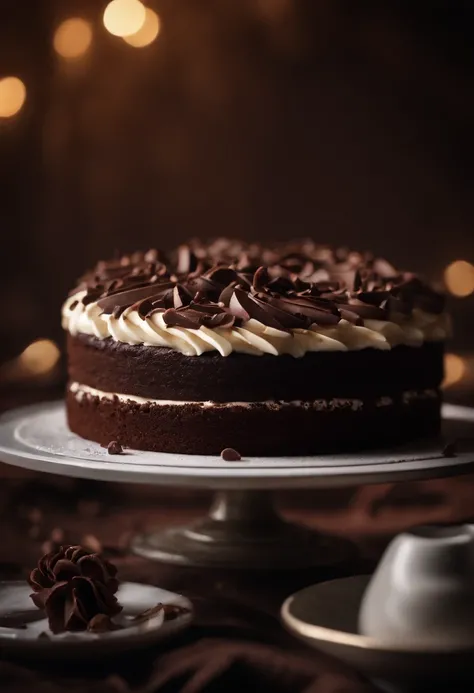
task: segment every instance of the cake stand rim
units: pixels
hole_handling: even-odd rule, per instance
[[[8,411],[0,416],[0,460],[9,464],[31,470],[57,474],[70,477],[133,483],[147,483],[159,486],[181,486],[228,490],[251,489],[257,490],[285,488],[352,486],[365,484],[427,479],[458,475],[474,472],[474,451],[450,457],[424,457],[417,459],[342,465],[297,466],[290,461],[286,467],[245,467],[223,462],[221,467],[191,467],[130,464],[125,459],[109,457],[99,461],[56,453],[40,454],[23,444],[23,448],[14,438],[12,425],[26,416],[41,412],[47,407],[64,407],[64,400],[55,400],[27,406]],[[474,423],[474,408],[445,405],[445,418]],[[340,456],[346,459],[364,459],[363,452]],[[321,463],[324,455],[306,457],[307,462],[313,458]],[[212,456],[189,456],[189,458],[208,458]],[[9,436],[6,444],[1,440]],[[405,449],[400,454],[408,454]],[[372,456],[378,451],[371,451]]]

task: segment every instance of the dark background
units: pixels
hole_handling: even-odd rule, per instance
[[[54,342],[61,348],[60,307],[69,288],[86,267],[118,250],[174,245],[192,236],[230,236],[266,240],[311,236],[323,243],[346,244],[385,255],[394,263],[441,281],[446,267],[458,259],[474,263],[474,1],[358,0],[146,0],[161,18],[161,32],[150,46],[138,50],[106,32],[102,20],[105,0],[0,0],[0,77],[16,75],[25,83],[28,98],[18,114],[0,123],[0,410],[63,394],[64,363]],[[25,577],[40,555],[60,543],[81,543],[92,551],[102,550],[119,565],[121,579],[154,583],[190,595],[197,609],[199,626],[207,636],[223,632],[272,643],[281,633],[276,618],[282,599],[317,577],[295,570],[290,578],[175,569],[133,557],[128,548],[132,534],[149,526],[187,523],[191,517],[204,514],[210,494],[71,479],[27,472],[0,463],[0,579]],[[281,494],[285,513],[322,531],[342,534],[356,542],[361,560],[350,572],[368,572],[391,536],[413,524],[473,520],[473,475],[446,480]],[[466,404],[474,402],[474,266],[469,297],[449,299],[456,329],[448,364],[447,399]],[[79,60],[64,60],[53,49],[57,26],[70,17],[86,18],[93,30],[92,46]],[[84,675],[85,667],[75,665],[66,672],[69,679]],[[251,690],[264,688],[247,674],[246,685]],[[106,690],[125,690],[121,680]],[[210,653],[200,658],[209,671]],[[28,677],[29,690],[40,685]]]
[[[474,2],[327,0],[148,0],[161,19],[161,32],[150,46],[138,50],[106,32],[101,18],[106,3],[98,0],[0,0],[0,78],[14,74],[25,82],[28,98],[17,115],[0,121],[0,412],[19,405],[63,395],[64,362],[53,342],[61,348],[60,307],[69,288],[86,267],[118,250],[174,245],[190,237],[224,235],[263,240],[311,236],[323,243],[346,244],[384,254],[394,263],[440,281],[448,264],[460,259],[474,264]],[[275,615],[284,596],[315,579],[298,573],[299,584],[258,582],[253,572],[246,582],[200,571],[179,571],[132,557],[127,547],[134,532],[156,525],[182,524],[204,513],[210,494],[64,478],[26,472],[0,463],[0,579],[26,576],[40,554],[58,543],[81,543],[92,550],[103,550],[119,564],[121,578],[149,582],[197,596],[233,623],[258,623],[258,613]],[[365,561],[352,571],[368,571],[390,537],[411,524],[473,520],[473,476],[446,480],[281,494],[285,513],[318,529],[354,538]],[[474,402],[474,279],[469,297],[448,299],[456,328],[448,364],[447,400],[467,404]],[[64,60],[52,48],[56,28],[70,16],[86,18],[93,30],[92,46],[79,60]]]
[[[106,32],[101,18],[106,3],[93,0],[0,1],[0,75],[17,74],[27,86],[27,101],[16,117],[0,121],[0,201],[3,302],[2,338],[23,345],[37,337],[60,339],[59,308],[66,291],[85,267],[118,249],[172,245],[191,236],[231,235],[255,240],[312,236],[321,241],[347,244],[387,255],[394,263],[439,280],[447,264],[458,259],[474,260],[473,205],[474,121],[474,5],[469,2],[354,2],[350,0],[149,0],[161,20],[161,33],[150,46],[138,50]],[[91,47],[80,60],[68,61],[53,52],[53,32],[64,19],[76,16],[90,20],[94,33]],[[452,303],[456,326],[455,350],[473,347],[472,296]]]

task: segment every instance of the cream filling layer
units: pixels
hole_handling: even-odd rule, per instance
[[[159,400],[124,394],[106,392],[73,381],[69,386],[69,390],[79,402],[85,397],[96,397],[103,399],[112,400],[116,399],[121,402],[130,402],[142,405],[146,404],[150,406],[176,406],[193,405],[200,408],[250,408],[254,406],[264,406],[270,409],[276,410],[287,407],[293,407],[305,409],[313,409],[321,411],[327,410],[332,411],[339,409],[350,409],[357,412],[362,409],[364,404],[363,400],[355,398],[341,398],[319,399],[308,401],[303,400],[283,401],[270,400],[255,402],[245,402],[241,401],[227,402],[201,401]],[[439,397],[435,389],[404,392],[402,396],[403,403],[409,404],[414,400]],[[380,396],[375,403],[376,407],[392,406],[394,402],[393,398],[388,396]]]
[[[62,327],[72,335],[83,334],[102,339],[111,338],[115,341],[133,345],[168,347],[188,356],[198,356],[208,351],[217,351],[224,357],[234,352],[255,355],[269,354],[276,355],[288,354],[299,358],[309,352],[358,350],[371,347],[382,350],[388,350],[397,345],[421,346],[425,341],[441,341],[447,339],[451,332],[448,314],[432,315],[415,309],[409,319],[401,315],[394,321],[365,320],[364,326],[357,326],[343,319],[337,325],[329,327],[313,326],[307,330],[295,329],[288,333],[268,327],[253,318],[240,327],[210,329],[202,326],[198,329],[169,327],[164,323],[162,313],[156,313],[144,320],[133,307],[126,308],[119,317],[104,313],[96,302],[84,306],[82,300],[87,292],[81,291],[69,297],[62,307]]]
[[[241,401],[227,402],[201,401],[162,400],[143,398],[138,396],[106,392],[75,382],[69,384],[69,389],[79,401],[85,396],[97,397],[110,400],[117,399],[121,402],[131,402],[139,404],[146,404],[152,406],[175,406],[194,405],[200,408],[230,408],[234,407],[245,408],[250,408],[255,405],[267,407],[271,409],[279,409],[285,407],[294,407],[307,409],[332,410],[340,408],[350,408],[355,411],[361,409],[363,405],[362,400],[358,399],[335,398],[331,399],[321,399],[310,401],[299,400],[287,401],[277,401],[271,400],[256,402],[245,402]]]

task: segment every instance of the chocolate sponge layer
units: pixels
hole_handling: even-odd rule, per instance
[[[188,357],[169,349],[130,345],[83,336],[69,336],[69,380],[108,393],[119,393],[122,397],[109,398],[67,391],[68,424],[73,432],[105,445],[114,439],[131,448],[180,453],[219,455],[224,447],[233,447],[243,455],[299,455],[350,451],[389,446],[420,437],[434,436],[439,432],[441,395],[439,389],[443,374],[443,344],[428,343],[419,348],[401,346],[388,351],[369,349],[359,351],[310,353],[299,359],[289,356],[255,356],[236,354],[224,357],[213,351],[198,357]],[[124,399],[123,394],[147,399],[186,402],[182,405],[139,403]],[[247,406],[225,406],[226,402],[251,403]],[[198,402],[213,402],[213,406],[203,406]]]
[[[301,455],[359,450],[398,444],[417,437],[437,435],[439,428],[440,401],[439,396],[421,397],[405,402],[400,399],[390,405],[378,406],[371,400],[363,401],[361,408],[355,411],[349,407],[329,410],[284,406],[276,410],[257,404],[247,407],[202,407],[196,404],[155,406],[89,396],[78,398],[69,391],[67,398],[68,419],[71,430],[83,437],[106,445],[114,439],[131,448],[175,453],[219,455],[225,447],[234,447],[244,456]]]
[[[186,356],[170,349],[127,344],[84,336],[68,336],[69,379],[106,392],[129,394],[152,399],[190,401],[226,401],[311,400],[322,398],[374,398],[378,396],[397,395],[403,391],[439,388],[443,375],[443,344],[439,342],[426,343],[420,347],[398,346],[389,351],[366,349],[358,351],[312,352],[299,359],[289,355],[277,356],[270,355],[256,356],[233,353],[226,358],[215,352],[207,352],[200,356]]]

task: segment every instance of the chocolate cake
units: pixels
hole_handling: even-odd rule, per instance
[[[397,271],[387,261],[365,254],[320,246],[310,241],[267,248],[221,239],[207,245],[194,241],[166,255],[154,249],[100,262],[81,279],[63,306],[63,327],[68,333],[69,380],[67,394],[68,422],[73,432],[107,446],[112,440],[131,448],[168,452],[219,455],[224,448],[233,447],[243,455],[299,455],[357,450],[390,445],[439,433],[444,343],[450,332],[442,295],[413,274]]]

